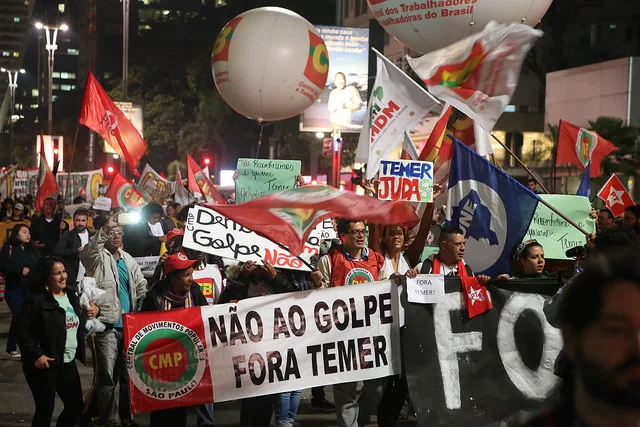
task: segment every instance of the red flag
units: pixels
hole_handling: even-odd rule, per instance
[[[194,193],[203,194],[207,200],[207,201],[212,200],[217,204],[226,204],[226,200],[224,198],[215,188],[208,178],[198,166],[191,156],[187,154],[188,184],[189,189]]]
[[[604,201],[608,209],[612,212],[615,217],[622,215],[627,207],[635,205],[631,197],[622,183],[616,175],[612,174],[608,181],[603,186],[598,193],[598,197]]]
[[[147,149],[147,145],[134,126],[108,96],[93,74],[89,71],[79,122],[100,134],[119,155],[124,158],[135,176],[141,176],[136,166]]]
[[[214,401],[211,375],[207,355],[207,344],[201,309],[196,307],[186,309],[144,313],[126,314],[124,318],[124,337],[131,402],[132,413],[146,412],[163,409],[197,405]]]
[[[126,179],[118,172],[114,177],[105,196],[111,199],[113,207],[118,206],[127,209],[137,209],[147,204],[151,199],[142,188],[132,183]]]
[[[38,175],[38,188],[36,196],[36,209],[41,209],[46,198],[59,191],[59,187],[54,175],[48,165],[46,158],[43,134],[40,132],[40,159]]]
[[[584,170],[587,164],[591,161],[590,172],[591,179],[602,175],[601,164],[603,158],[607,156],[613,151],[618,148],[609,141],[601,137],[597,132],[578,127],[568,122],[561,120],[559,127],[556,164],[563,164],[570,163]]]
[[[337,217],[354,218],[369,221],[376,224],[403,224],[407,226],[415,226],[419,220],[412,205],[407,202],[386,202],[366,196],[360,196],[353,192],[341,191],[330,186],[304,186],[258,198],[238,205],[216,206],[211,204],[206,205],[241,225],[254,230],[268,239],[287,246],[292,254],[300,256],[304,243],[316,225],[326,218]]]
[[[489,310],[493,307],[487,291],[486,287],[480,283],[476,277],[460,277],[462,283],[463,291],[466,303],[468,314],[470,319]]]

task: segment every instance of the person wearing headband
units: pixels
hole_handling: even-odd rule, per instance
[[[505,274],[500,275],[497,279],[505,279],[544,278],[549,278],[549,273],[544,271],[545,265],[544,249],[540,243],[535,239],[531,239],[523,242],[516,247],[513,255],[514,265],[514,269],[517,273],[512,276]]]

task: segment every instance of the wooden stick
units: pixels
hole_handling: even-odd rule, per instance
[[[527,172],[531,177],[541,188],[544,192],[548,194],[550,193],[542,183],[538,180],[527,166],[502,142],[491,132],[491,137],[497,142],[516,160]]]

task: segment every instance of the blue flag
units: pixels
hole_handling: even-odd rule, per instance
[[[590,197],[591,193],[590,180],[590,161],[586,166],[580,185],[577,191],[576,195],[581,196]]]
[[[447,201],[447,222],[462,229],[465,234],[466,242],[464,258],[476,274],[487,274],[494,278],[499,274],[512,272],[512,252],[522,241],[529,227],[539,201],[539,197],[510,176],[473,151],[455,138],[451,137],[454,142],[449,181]]]

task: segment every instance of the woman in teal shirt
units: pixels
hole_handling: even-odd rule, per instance
[[[56,423],[57,427],[75,426],[83,410],[83,398],[79,374],[76,366],[75,359],[85,362],[84,327],[85,321],[76,294],[66,291],[67,274],[64,263],[60,258],[47,256],[37,263],[32,274],[32,289],[25,302],[21,313],[14,324],[17,340],[22,353],[23,370],[35,402],[35,411],[31,426],[50,426],[57,393],[65,406]],[[92,318],[97,309],[88,310]]]

